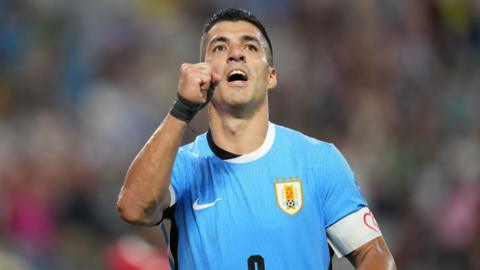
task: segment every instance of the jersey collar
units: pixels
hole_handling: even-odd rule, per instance
[[[251,162],[256,160],[264,156],[271,148],[273,144],[275,137],[275,126],[273,123],[269,122],[268,124],[268,128],[265,140],[261,146],[252,152],[247,154],[241,155],[237,157],[229,159],[225,159],[224,161],[229,163],[240,164]]]

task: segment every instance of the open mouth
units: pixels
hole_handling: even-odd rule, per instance
[[[241,81],[247,81],[247,79],[248,79],[246,74],[244,71],[236,69],[234,69],[228,74],[227,78],[228,82]]]

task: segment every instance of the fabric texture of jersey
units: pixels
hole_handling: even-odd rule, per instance
[[[345,159],[335,146],[306,136],[296,131],[270,123],[269,131],[273,127],[273,142],[268,147],[267,151],[257,158],[239,162],[224,161],[217,157],[208,146],[206,134],[199,135],[195,141],[179,149],[173,169],[171,183],[176,201],[171,216],[177,234],[172,241],[177,241],[173,246],[170,242],[175,259],[175,269],[187,270],[192,269],[203,270],[230,269],[234,270],[251,269],[328,269],[331,261],[326,232],[328,227],[344,217],[365,206],[366,202],[355,182],[353,173]]]

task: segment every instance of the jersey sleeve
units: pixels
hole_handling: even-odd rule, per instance
[[[197,164],[195,155],[183,148],[180,148],[176,156],[172,171],[170,189],[169,187],[171,198],[170,206],[172,206],[178,201],[179,201],[187,190],[193,176],[196,170],[195,166]]]
[[[328,241],[338,257],[348,254],[367,242],[381,235],[373,215],[367,207],[367,203],[358,186],[355,180],[354,174],[345,158],[334,145],[330,145],[328,153],[325,159],[324,176],[326,180],[324,185],[323,204],[323,210],[327,232]]]
[[[343,155],[340,152],[333,144],[330,144],[324,161],[324,165],[322,169],[325,181],[322,182],[323,192],[323,210],[325,221],[325,226],[328,227],[344,217],[367,205],[366,201],[361,193],[359,188],[354,178],[354,174]]]

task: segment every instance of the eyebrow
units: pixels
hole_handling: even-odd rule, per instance
[[[248,35],[245,35],[241,37],[241,40],[244,41],[252,41],[258,43],[260,45],[262,45],[260,40],[257,37]]]
[[[229,41],[229,39],[223,36],[219,36],[214,38],[209,42],[209,46],[210,46],[215,43],[220,42],[225,42],[225,43]]]
[[[257,37],[249,35],[245,35],[240,38],[242,42],[245,42],[252,41],[256,43],[261,46],[262,44],[260,40]],[[223,42],[227,43],[230,39],[226,38],[228,37],[221,36],[220,36],[213,38],[209,43],[209,47],[213,44],[219,42]]]

